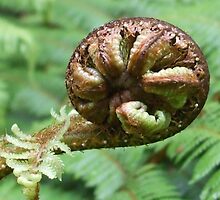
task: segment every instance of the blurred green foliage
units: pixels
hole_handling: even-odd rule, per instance
[[[43,180],[40,200],[57,199],[67,200],[71,199],[78,200],[160,200],[173,200],[182,199],[195,200],[200,199],[205,200],[220,199],[220,156],[219,152],[220,146],[220,32],[220,0],[214,0],[98,0],[65,0],[61,1],[55,0],[0,0],[0,125],[1,133],[10,132],[10,126],[16,122],[24,130],[31,132],[41,129],[50,123],[50,107],[58,108],[68,102],[64,82],[65,70],[73,50],[83,37],[96,27],[111,20],[123,17],[143,16],[154,17],[167,21],[176,25],[189,33],[202,49],[208,61],[211,77],[211,84],[208,102],[198,119],[188,128],[172,138],[146,147],[141,147],[111,150],[93,150],[74,153],[72,158],[63,156],[66,166],[63,182]],[[0,183],[0,199],[11,200],[23,198],[19,187],[10,175]]]

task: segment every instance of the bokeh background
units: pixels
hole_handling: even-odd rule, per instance
[[[211,84],[208,102],[200,115],[191,126],[174,137],[155,144],[140,147],[109,150],[91,150],[83,152],[75,152],[72,157],[62,156],[65,163],[65,172],[62,182],[43,179],[41,194],[41,200],[59,199],[66,200],[181,200],[215,200],[220,199],[220,172],[219,168],[220,160],[220,40],[220,0],[62,0],[0,0],[0,129],[1,134],[10,133],[10,128],[13,123],[17,123],[25,132],[31,133],[44,127],[51,123],[50,112],[51,107],[58,109],[63,105],[68,103],[64,82],[65,71],[70,57],[75,47],[90,31],[106,22],[123,17],[145,16],[158,18],[174,24],[189,33],[202,49],[208,61],[211,77]],[[22,193],[13,176],[9,176],[0,182],[0,200],[6,200],[23,199]]]

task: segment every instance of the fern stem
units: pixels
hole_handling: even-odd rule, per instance
[[[23,188],[23,192],[25,195],[27,199],[28,200],[39,200],[39,183],[37,183],[36,187],[30,188]]]
[[[148,137],[141,134],[139,135],[126,134],[123,130],[115,130],[111,128],[101,125],[97,125],[89,122],[85,119],[79,115],[73,115],[70,119],[71,123],[69,128],[66,132],[63,137],[63,142],[69,146],[72,151],[76,151],[90,149],[111,148],[120,147],[133,146],[151,143],[154,141],[149,139]],[[42,146],[42,145],[46,144],[54,138],[59,130],[63,127],[63,123],[56,123],[52,125],[43,129],[38,132],[34,133],[34,137],[38,143]],[[0,179],[6,176],[13,171],[6,165],[4,158],[0,157]],[[7,152],[13,151],[13,153],[16,153],[16,150],[9,147],[7,147]],[[1,144],[0,148],[4,149],[4,144]],[[22,151],[18,149],[19,153]],[[61,153],[60,151],[55,153]]]
[[[117,147],[122,147],[139,145],[146,144],[154,141],[148,140],[150,139],[141,135],[137,136],[127,134],[122,130],[116,131],[108,127],[101,125],[94,124],[89,122],[79,115],[75,116],[72,116],[70,120],[71,120],[71,124],[69,128],[65,134],[64,133],[63,141],[70,147],[72,151],[76,151],[90,149],[108,148]],[[54,135],[64,124],[55,124],[51,126],[42,130],[35,134],[35,136],[39,143],[44,143],[52,139]]]
[[[90,149],[110,148],[117,147],[122,147],[139,145],[148,144],[155,141],[148,139],[150,138],[142,134],[138,135],[126,134],[123,130],[119,130],[115,131],[114,129],[101,125],[99,125],[89,122],[80,115],[73,115],[70,120],[71,122],[70,126],[66,133],[65,133],[63,138],[63,142],[69,146],[72,151],[76,151]],[[63,127],[63,123],[56,123],[52,125],[43,129],[38,132],[34,133],[34,137],[36,138],[37,142],[41,144],[45,144],[53,139],[57,132]],[[4,158],[0,158],[0,179],[6,176],[13,171],[6,165]],[[11,150],[16,154],[15,150]],[[59,150],[57,154],[61,153]],[[214,136],[219,137],[217,134]]]

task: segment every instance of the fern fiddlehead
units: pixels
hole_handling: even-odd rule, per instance
[[[186,127],[194,120],[201,110],[205,102],[207,96],[209,85],[209,75],[207,64],[201,51],[195,42],[184,32],[178,28],[165,22],[156,19],[148,18],[130,18],[118,20],[106,24],[93,31],[82,41],[73,54],[69,63],[66,74],[66,84],[69,96],[72,103],[78,112],[86,119],[99,126],[103,126],[107,131],[111,129],[110,133],[99,142],[89,137],[84,144],[88,148],[95,147],[127,146],[144,144],[157,141],[171,136],[182,130]],[[115,142],[108,145],[110,139]]]
[[[19,130],[17,126],[11,127],[15,137],[7,135],[0,142],[0,156],[6,160],[0,160],[0,179],[10,172],[4,163],[11,167],[20,184],[24,186],[24,192],[29,200],[38,200],[38,185],[43,173],[50,178],[61,178],[62,170],[62,161],[55,155],[54,151],[62,151],[67,153],[71,150],[76,150],[98,148],[109,148],[142,145],[162,140],[179,132],[188,126],[197,116],[201,110],[206,100],[209,87],[209,74],[207,64],[201,51],[195,42],[184,32],[171,24],[152,18],[129,18],[114,21],[106,24],[91,32],[80,44],[73,53],[66,71],[66,85],[70,100],[79,114],[73,112],[66,114],[62,108],[59,116],[51,111],[51,115],[59,122],[36,133],[33,137],[29,137]],[[8,149],[8,144],[14,146]]]

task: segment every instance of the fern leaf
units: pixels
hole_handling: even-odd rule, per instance
[[[129,152],[126,152],[122,149],[111,151],[100,151],[94,150],[83,154],[79,153],[75,154],[71,160],[63,158],[66,166],[65,171],[70,174],[72,174],[77,178],[81,178],[85,181],[88,186],[95,186],[95,194],[98,199],[113,199],[117,197],[116,199],[122,196],[126,196],[131,193],[133,194],[136,199],[162,199],[166,197],[171,199],[180,198],[180,195],[176,188],[174,184],[172,184],[166,176],[162,169],[157,168],[155,165],[141,165],[144,160],[144,146],[139,148],[129,148],[125,150]],[[125,156],[125,153],[131,154],[131,156]],[[160,185],[160,186],[155,188],[155,184]],[[126,190],[122,189],[126,188]]]
[[[201,200],[211,199],[210,198],[212,197],[213,193],[213,191],[218,191],[218,188],[220,188],[220,170],[216,171],[213,175],[212,173],[212,176],[207,182],[205,185],[205,187],[204,187],[200,196]]]
[[[49,177],[51,179],[58,178],[60,181],[63,172],[63,168],[64,166],[62,161],[58,156],[53,154],[54,153],[47,153],[43,159],[42,163],[38,166],[38,170],[42,173]]]
[[[173,160],[173,158],[176,162],[180,161],[182,157],[185,157],[188,153],[186,152],[190,152],[193,149],[201,142],[207,138],[208,138],[208,135],[202,135],[200,134],[192,128],[185,131],[180,133],[180,134],[175,136],[166,142],[168,142],[168,143],[166,152],[169,158]]]
[[[48,149],[52,150],[51,151],[60,149],[62,151],[69,155],[73,155],[71,153],[71,149],[64,143],[58,140],[52,140],[48,146]]]
[[[56,174],[56,177],[54,178],[58,178],[61,182],[63,170],[64,166],[63,162],[60,158],[59,156],[55,155],[53,155],[49,161],[46,162],[48,162],[50,166],[52,166]]]
[[[14,160],[12,159],[8,159],[7,158],[6,163],[10,168],[15,169],[16,167],[16,171],[22,172],[23,171],[27,171],[30,167],[29,163],[25,161]]]
[[[56,178],[56,173],[54,169],[53,169],[51,165],[46,162],[41,162],[43,163],[38,166],[38,170],[43,174],[47,176],[48,178],[52,179]]]
[[[142,146],[137,148],[129,147],[125,148],[127,149],[117,149],[117,151],[113,150],[108,150],[108,152],[111,156],[117,160],[119,160],[121,165],[124,167],[126,172],[130,172],[133,173],[140,165],[146,161],[146,148],[145,146]],[[125,156],[125,153],[129,155],[130,156]]]
[[[168,179],[166,179],[166,176],[162,170],[156,168],[156,167],[149,170],[148,167],[146,172],[143,166],[143,169],[141,169],[141,172],[137,172],[135,181],[137,181],[137,183],[135,184],[134,185],[144,185],[146,186],[146,189],[136,188],[134,189],[137,195],[138,195],[142,194],[142,198],[150,196],[152,197],[148,199],[161,199],[165,197],[178,197],[178,193],[174,185],[170,184]],[[158,187],[155,187],[155,184],[158,184]],[[133,184],[132,183],[132,188],[133,186]]]
[[[65,121],[67,117],[66,109],[66,105],[62,107],[61,106],[60,113],[61,114],[57,114],[54,110],[52,107],[50,114],[51,112],[51,116],[57,120],[57,121],[61,123]]]
[[[214,138],[210,137],[202,143],[201,142],[200,146],[197,147],[199,148],[194,149],[194,151],[189,155],[188,156],[184,161],[182,167],[182,168],[186,168],[191,162],[204,152],[216,143],[219,142],[215,139],[217,138]]]
[[[34,149],[38,149],[39,147],[39,145],[35,143],[36,144],[29,142],[20,140],[14,137],[7,134],[6,135],[5,137],[7,141],[17,147],[20,147],[26,149],[30,149],[30,150]]]
[[[31,156],[31,152],[26,152],[18,153],[14,153],[0,152],[0,156],[8,159],[29,159]]]
[[[197,136],[193,136],[194,142],[193,142],[190,140],[183,140],[185,141],[180,148],[181,148],[181,153],[177,154],[176,158],[175,160],[177,164],[179,162],[186,158],[188,160],[187,156],[194,154],[193,150],[197,148],[200,144],[199,150],[200,148],[200,153],[201,151],[201,144],[205,141],[209,139],[208,135],[202,134],[204,135],[197,134],[199,133],[193,133]],[[193,130],[192,128],[190,132],[191,133],[186,133],[188,134],[192,134]]]
[[[15,136],[21,140],[26,140],[30,141],[33,140],[33,136],[32,138],[31,135],[24,134],[20,129],[17,124],[13,124],[11,128],[11,130],[14,134]]]
[[[120,162],[109,154],[108,151],[103,151],[93,150],[85,153],[85,154],[80,153],[75,153],[74,157],[70,160],[66,159],[65,166],[66,166],[65,171],[70,174],[74,174],[75,178],[81,178],[86,181],[87,186],[96,186],[95,194],[98,199],[104,199],[111,195],[123,184],[125,176],[124,172],[124,168],[121,166]],[[65,162],[65,157],[64,160]]]
[[[193,175],[191,182],[192,183],[193,183],[199,180],[205,176],[209,173],[217,166],[220,164],[220,154],[216,153],[216,149],[220,149],[220,141],[214,145],[209,149],[208,150],[201,158],[196,165],[194,170]]]

